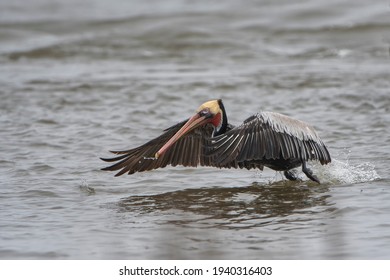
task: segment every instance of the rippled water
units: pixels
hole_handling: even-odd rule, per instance
[[[192,259],[388,259],[390,255],[389,125],[390,121],[389,6],[385,1],[248,1],[245,6],[239,1],[208,2],[204,1],[77,1],[0,1],[0,153],[0,259]],[[311,165],[323,184],[306,181],[295,183],[284,181],[279,173],[272,171],[221,170],[209,168],[169,168],[117,178],[99,169],[106,165],[98,158],[109,155],[108,150],[134,147],[160,134],[161,130],[189,117],[202,102],[215,98],[223,98],[231,123],[238,124],[253,113],[263,110],[280,112],[313,124],[329,148],[333,161],[327,166]]]

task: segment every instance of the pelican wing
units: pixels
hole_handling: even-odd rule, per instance
[[[206,156],[204,147],[206,146],[213,130],[209,125],[195,129],[184,136],[180,139],[164,154],[157,159],[155,157],[155,153],[188,121],[186,120],[175,125],[165,130],[163,134],[136,148],[122,151],[113,151],[111,152],[120,156],[109,158],[103,158],[101,159],[107,162],[117,162],[114,164],[104,168],[101,170],[114,171],[121,170],[114,176],[119,176],[125,173],[132,174],[136,172],[146,171],[154,169],[166,167],[168,165],[176,166],[177,165],[190,166],[194,167],[200,165],[210,166],[212,162],[209,156]]]
[[[214,137],[209,145],[207,153],[212,156],[216,166],[223,166],[231,164],[235,162],[241,163],[274,159],[299,159],[303,161],[312,160],[318,160],[322,164],[330,163],[331,159],[328,150],[314,129],[308,124],[281,114],[270,112],[263,112],[252,116],[245,120],[243,124],[232,129],[224,134]]]

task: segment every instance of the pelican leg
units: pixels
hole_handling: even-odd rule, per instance
[[[302,170],[305,175],[312,180],[320,184],[320,182],[317,176],[313,174],[312,170],[310,169],[306,166],[306,162],[304,160],[302,163]]]
[[[284,175],[288,180],[295,181],[299,179],[296,172],[294,171],[296,170],[285,170],[284,173]]]

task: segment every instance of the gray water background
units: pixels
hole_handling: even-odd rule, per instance
[[[390,10],[388,1],[183,1],[23,0],[0,0],[0,259],[390,259],[390,147],[389,127],[390,115]],[[135,147],[160,134],[163,129],[191,116],[200,104],[214,98],[223,98],[231,124],[238,124],[253,113],[263,110],[280,112],[308,122],[315,126],[329,148],[333,161],[327,166],[310,163],[322,182],[321,186],[306,180],[297,183],[284,181],[279,173],[272,171],[222,170],[210,168],[168,168],[116,178],[111,174],[99,170],[106,165],[98,158],[110,156],[108,150]]]

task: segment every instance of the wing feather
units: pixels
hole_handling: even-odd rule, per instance
[[[113,151],[111,152],[120,156],[109,158],[103,158],[101,159],[107,162],[117,162],[101,170],[118,171],[115,176],[119,176],[126,173],[131,174],[138,172],[146,171],[154,169],[166,167],[168,165],[198,166],[199,165],[212,165],[213,162],[205,152],[206,148],[205,144],[210,143],[206,139],[210,138],[213,130],[211,126],[207,126],[196,129],[184,136],[174,144],[172,146],[165,154],[156,159],[154,157],[155,153],[188,121],[186,120],[165,130],[163,134],[136,148],[122,151]]]
[[[221,166],[231,166],[236,165],[232,161],[237,160],[239,168],[253,168],[253,161],[285,159],[298,159],[302,161],[313,160],[318,160],[323,164],[329,163],[331,160],[328,150],[314,129],[309,125],[301,121],[293,119],[281,114],[270,112],[262,112],[249,118],[241,125],[234,128],[222,135],[212,138],[209,149],[209,154],[214,156],[216,163]],[[241,162],[252,162],[249,164],[241,164]]]

